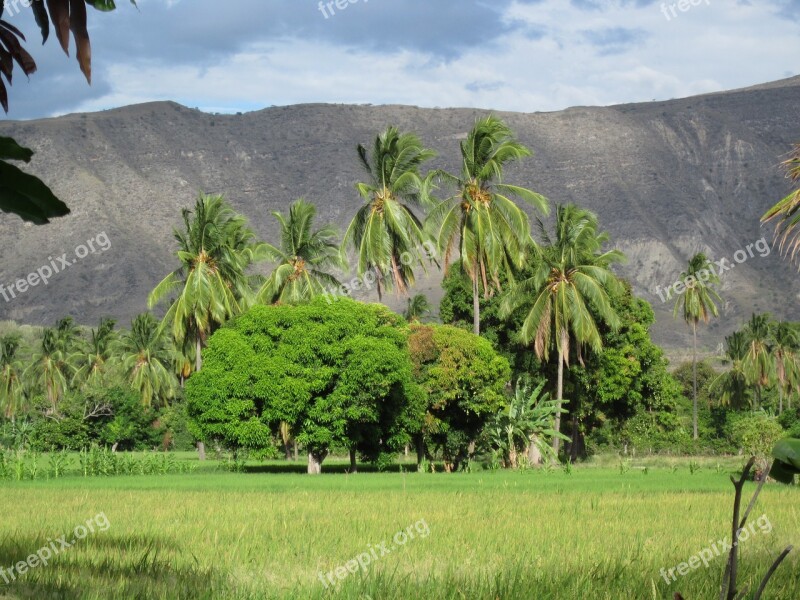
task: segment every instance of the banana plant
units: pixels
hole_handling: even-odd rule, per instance
[[[497,414],[489,427],[489,433],[492,445],[503,453],[505,462],[508,467],[517,468],[519,464],[519,453],[527,451],[529,456],[536,453],[548,461],[556,460],[556,456],[550,443],[555,436],[569,442],[568,437],[555,430],[553,426],[555,415],[559,413],[567,413],[565,409],[560,408],[558,401],[551,399],[549,393],[543,393],[544,382],[539,383],[532,391],[530,381],[520,378],[517,382],[514,395],[502,411]]]
[[[792,484],[796,475],[800,475],[800,439],[787,438],[778,442],[773,449],[772,454],[774,461],[769,475],[776,480],[785,484]]]

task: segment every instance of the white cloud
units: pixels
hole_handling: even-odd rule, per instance
[[[800,50],[799,23],[781,17],[772,3],[741,4],[736,0],[708,0],[667,21],[658,2],[638,8],[623,0],[610,1],[597,10],[581,10],[568,0],[554,0],[532,4],[516,0],[509,4],[501,18],[514,29],[494,39],[481,40],[477,30],[476,45],[445,61],[433,51],[418,46],[394,52],[377,50],[354,39],[347,42],[310,36],[299,39],[285,34],[248,44],[207,64],[171,63],[167,60],[124,58],[100,70],[111,91],[82,102],[79,110],[90,110],[152,100],[174,100],[188,105],[233,111],[262,106],[309,102],[397,104],[479,107],[530,112],[562,109],[574,105],[598,105],[678,97],[750,85],[795,74],[793,60]],[[343,20],[363,14],[354,12],[336,16]]]

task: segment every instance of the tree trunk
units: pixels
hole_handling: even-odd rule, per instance
[[[293,458],[295,462],[299,460],[299,450],[297,440],[295,440],[297,439],[293,440],[293,452],[294,456]]]
[[[417,457],[417,466],[419,467],[422,463],[425,458],[425,447],[424,438],[422,434],[418,434],[415,438],[415,446]]]
[[[512,443],[509,448],[509,464],[510,468],[514,469],[518,469],[518,459],[516,447]]]
[[[479,286],[477,268],[476,264],[473,275],[473,332],[476,336],[480,334],[480,305]]]
[[[195,367],[195,371],[198,372],[202,369],[202,357],[201,353],[202,347],[202,342],[199,335],[196,340],[196,350]]]
[[[528,445],[527,452],[528,462],[532,467],[539,466],[543,463],[542,458],[541,452],[536,442],[538,441],[538,436],[535,435],[531,437]]]
[[[779,392],[779,415],[781,415],[783,411],[783,388],[782,384],[778,384]]]
[[[698,410],[697,387],[697,324],[695,320],[693,323],[693,439],[697,440],[699,436],[698,433]]]
[[[577,406],[576,406],[572,421],[572,439],[570,449],[570,458],[573,465],[577,460],[578,456],[579,444],[579,432],[577,412]]]
[[[563,399],[563,383],[564,371],[563,346],[558,349],[558,366],[557,389],[557,408],[559,409],[555,416],[554,425],[554,430],[560,433],[561,415],[560,409],[561,410]],[[560,447],[560,438],[554,436],[552,445],[557,460]]]
[[[205,461],[206,459],[205,445],[202,441],[198,441],[197,443],[197,447],[199,459],[201,461]]]
[[[350,462],[350,473],[357,473],[357,458],[356,449],[351,447],[349,450]]]
[[[308,452],[308,468],[307,470],[308,474],[317,475],[321,474],[322,464],[327,454],[327,451],[319,451],[317,452],[310,450]]]
[[[291,444],[287,441],[284,445],[285,460],[290,461],[292,460],[292,451]]]
[[[119,443],[120,442],[115,442],[112,446],[112,450],[111,448],[112,453],[116,453]]]

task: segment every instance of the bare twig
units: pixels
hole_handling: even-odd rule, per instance
[[[768,571],[762,581],[753,599],[754,600],[760,600],[762,594],[774,572],[791,551],[793,547],[791,544],[780,554]]]
[[[738,572],[738,537],[740,518],[741,501],[742,491],[750,471],[755,461],[755,457],[751,457],[743,469],[741,477],[737,482],[731,475],[731,480],[735,489],[735,494],[732,524],[732,537],[731,548],[721,588],[720,600],[736,600],[738,592],[736,587],[736,583]]]

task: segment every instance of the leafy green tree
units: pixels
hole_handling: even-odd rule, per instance
[[[98,328],[91,330],[88,341],[83,341],[79,349],[72,355],[72,361],[76,368],[73,378],[73,385],[78,388],[85,385],[96,386],[101,385],[106,382],[112,371],[111,365],[113,361],[112,348],[116,339],[115,320],[106,318],[101,320]]]
[[[697,326],[701,321],[707,324],[712,316],[718,316],[718,310],[714,300],[720,301],[720,297],[713,286],[719,282],[708,258],[702,253],[698,253],[690,259],[687,270],[681,274],[679,279],[686,288],[684,293],[677,296],[674,308],[674,314],[677,318],[678,313],[692,330],[693,340],[693,363],[695,372],[693,390],[693,439],[698,439],[698,408],[696,375],[697,353]]]
[[[445,272],[449,266],[453,252],[457,247],[460,257],[460,263],[472,282],[473,312],[473,332],[480,335],[480,295],[487,297],[500,289],[500,273],[511,276],[513,269],[522,267],[531,240],[529,219],[510,197],[516,197],[526,201],[546,215],[549,209],[547,200],[541,195],[527,189],[502,182],[504,169],[508,164],[530,155],[530,150],[516,140],[512,131],[503,121],[493,115],[478,121],[461,145],[462,170],[459,176],[437,171],[438,178],[456,190],[454,194],[437,205],[428,218],[428,228],[432,230],[444,257]]]
[[[333,446],[339,445],[370,454],[383,450],[398,450],[410,440],[407,424],[415,419],[406,389],[412,387],[406,334],[402,320],[383,305],[367,305],[344,298],[332,304],[319,297],[305,305],[255,306],[216,332],[210,339],[203,370],[187,381],[186,391],[189,414],[204,439],[216,439],[232,448],[264,449],[272,446],[274,436],[286,425],[308,454],[308,473],[319,474],[323,461]]]
[[[423,294],[417,294],[407,300],[407,307],[404,313],[404,317],[408,322],[420,321],[431,312],[432,307],[426,296]]]
[[[502,303],[502,314],[508,315],[523,305],[531,305],[520,332],[520,338],[525,344],[533,343],[536,356],[547,362],[553,346],[557,353],[557,386],[556,398],[561,409],[563,401],[564,366],[569,366],[571,339],[576,341],[578,351],[584,344],[598,353],[603,347],[598,321],[604,322],[613,330],[618,329],[620,320],[611,303],[611,296],[621,291],[622,286],[610,268],[613,263],[621,261],[623,256],[618,250],[602,251],[602,246],[609,239],[607,234],[598,232],[598,219],[593,213],[573,205],[557,206],[555,234],[551,237],[540,222],[544,245],[541,249],[541,260],[532,276],[512,288]],[[554,430],[560,431],[561,411],[555,415]],[[560,445],[560,438],[554,437],[553,447],[557,455]]]
[[[451,326],[412,324],[409,344],[415,379],[422,389],[427,412],[424,423],[417,436],[418,459],[422,460],[428,440],[443,453],[445,468],[448,472],[458,469],[471,453],[471,449],[489,418],[503,406],[506,386],[510,378],[510,368],[507,360],[497,354],[488,341],[467,331]]]
[[[17,356],[20,344],[20,334],[9,334],[0,338],[0,409],[4,417],[13,421],[22,408],[23,394],[23,386],[21,378],[23,367]]]
[[[173,351],[165,332],[159,325],[158,321],[150,313],[142,313],[133,319],[130,331],[125,332],[114,346],[114,352],[118,354],[126,382],[138,393],[142,407],[167,405],[176,392],[176,379],[171,367]]]
[[[149,296],[147,305],[152,308],[164,299],[177,295],[164,316],[164,324],[169,326],[176,345],[182,349],[194,344],[195,368],[198,372],[202,365],[202,350],[210,334],[231,317],[240,312],[243,302],[250,296],[249,283],[245,270],[260,251],[254,233],[247,227],[245,219],[234,211],[221,195],[201,195],[196,203],[194,212],[183,209],[184,231],[176,230],[174,234],[179,246],[178,256],[182,265],[159,283]]]
[[[306,302],[323,293],[333,291],[341,287],[341,283],[327,271],[333,269],[342,268],[343,264],[336,239],[336,230],[331,224],[316,230],[312,227],[317,208],[313,205],[299,198],[290,208],[288,218],[276,211],[272,213],[281,225],[280,246],[264,244],[264,253],[267,259],[278,264],[271,275],[256,294],[257,301],[269,304],[275,303],[294,304]]]
[[[653,342],[650,331],[656,320],[653,310],[648,302],[633,295],[630,284],[624,281],[622,292],[611,296],[611,306],[619,318],[619,327],[615,329],[601,322],[599,326],[602,344],[602,352],[590,354],[569,369],[573,384],[573,391],[576,402],[572,403],[570,414],[573,426],[571,450],[573,463],[580,455],[581,437],[600,428],[621,431],[628,420],[645,413],[652,416],[654,425],[666,435],[679,428],[680,424],[675,413],[680,397],[680,385],[668,371],[668,362],[662,349]]]
[[[419,250],[429,241],[417,212],[425,211],[431,203],[429,195],[430,181],[419,172],[423,165],[435,156],[435,152],[424,147],[420,139],[414,134],[400,132],[396,127],[390,127],[375,139],[371,153],[361,144],[357,148],[360,161],[368,177],[368,181],[356,184],[357,190],[364,202],[349,225],[343,240],[342,250],[354,249],[357,259],[357,274],[362,277],[370,271],[374,277],[380,299],[385,289],[391,289],[403,294],[414,284],[414,263],[424,266]]]
[[[734,422],[731,427],[731,436],[734,442],[746,456],[756,456],[759,470],[763,472],[769,463],[768,458],[774,446],[786,433],[774,417],[768,416],[765,412],[757,411],[750,414],[743,415]]]
[[[761,218],[761,223],[776,222],[775,237],[782,252],[793,260],[797,257],[800,249],[800,202],[800,188],[794,190],[765,213]],[[788,159],[783,164],[787,176],[794,185],[800,184],[800,143],[796,143],[793,147]]]
[[[101,396],[100,400],[108,407],[108,415],[103,419],[101,424],[94,427],[100,442],[106,445],[111,446],[113,450],[122,450],[127,451],[149,449],[161,444],[164,433],[164,428],[156,424],[159,414],[156,408],[152,406],[142,406],[140,397],[135,391],[118,386],[107,389],[100,389],[93,393]]]

